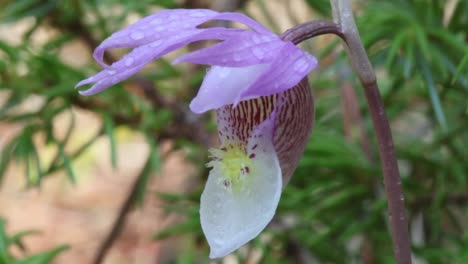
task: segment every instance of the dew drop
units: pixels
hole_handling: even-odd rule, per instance
[[[218,77],[220,78],[224,78],[228,76],[230,72],[230,70],[226,68],[220,68],[217,73],[218,73]]]
[[[256,34],[252,36],[252,41],[256,44],[258,44],[262,42],[262,38]]]
[[[126,58],[124,62],[125,66],[127,66],[127,67],[132,65],[134,62],[134,58],[130,57]]]
[[[153,19],[150,23],[152,25],[160,24],[162,21],[161,19],[157,18]]]
[[[206,15],[202,12],[192,12],[188,15],[191,17],[202,17]]]
[[[145,36],[143,32],[139,31],[135,31],[131,33],[130,36],[133,40],[139,40],[143,38],[145,37],[143,36]]]
[[[302,72],[306,69],[308,65],[307,61],[303,58],[301,59],[295,63],[294,68],[295,71]]]
[[[261,36],[262,41],[267,42],[271,41],[274,39],[270,36],[264,35]]]
[[[254,55],[257,59],[263,59],[264,53],[262,49],[258,47],[254,47],[252,51]]]
[[[157,40],[153,42],[149,45],[154,48],[154,47],[158,47],[162,42],[161,40]]]
[[[113,75],[117,72],[114,70],[109,70],[111,69],[107,70],[107,72],[109,75]]]

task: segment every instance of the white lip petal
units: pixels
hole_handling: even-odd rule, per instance
[[[273,217],[279,202],[282,188],[282,175],[277,156],[272,143],[272,128],[273,120],[268,119],[256,128],[247,145],[248,155],[255,154],[250,171],[241,181],[236,183],[238,188],[228,188],[224,185],[222,171],[217,165],[213,166],[201,198],[200,216],[202,229],[207,239],[211,249],[210,258],[219,258],[227,255],[254,238],[266,227]]]
[[[202,113],[212,109],[216,109],[229,104],[233,104],[245,88],[246,88],[260,76],[268,66],[268,64],[259,64],[255,65],[242,67],[231,67],[213,66],[207,73],[196,97],[191,101],[190,106],[191,110],[196,113]]]

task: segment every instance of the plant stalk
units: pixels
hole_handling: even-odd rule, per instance
[[[353,15],[351,5],[349,0],[331,0],[333,15],[335,22],[341,29],[344,37],[343,39],[347,47],[348,55],[364,89],[366,97],[376,133],[384,178],[384,182],[388,203],[390,224],[393,241],[393,247],[396,263],[401,264],[411,264],[411,251],[408,230],[408,225],[405,214],[404,196],[402,191],[401,182],[390,126],[385,112],[384,107],[378,87],[375,74],[362,43]]]
[[[395,258],[397,264],[411,264],[411,252],[407,221],[405,215],[404,197],[401,186],[401,180],[398,168],[390,126],[385,111],[378,87],[375,74],[362,43],[352,12],[351,6],[348,0],[330,0],[333,12],[334,22],[324,21],[313,21],[296,26],[280,35],[282,39],[291,41],[296,44],[313,37],[325,34],[334,34],[340,37],[344,42],[352,65],[359,78],[364,89],[376,134],[383,172],[384,182],[388,203],[390,224]]]

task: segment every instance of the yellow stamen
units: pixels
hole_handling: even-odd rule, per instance
[[[219,169],[219,170],[223,177],[220,182],[228,189],[237,188],[241,185],[242,180],[251,172],[252,160],[247,153],[245,143],[234,141],[226,140],[223,145],[219,148],[211,148],[209,151],[211,155],[212,159],[207,165],[207,166]]]

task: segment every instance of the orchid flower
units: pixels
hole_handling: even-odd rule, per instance
[[[200,208],[201,226],[211,248],[210,257],[217,258],[227,255],[257,236],[272,219],[278,205],[282,189],[296,168],[310,134],[313,123],[313,98],[306,75],[317,65],[316,59],[290,42],[282,39],[260,24],[241,13],[223,13],[202,9],[176,9],[161,11],[140,20],[126,28],[113,34],[99,45],[94,52],[94,57],[104,70],[78,83],[76,87],[91,83],[91,88],[78,92],[83,95],[92,95],[128,78],[140,70],[148,63],[170,52],[193,42],[204,40],[220,40],[217,44],[178,57],[173,63],[187,62],[212,66],[205,77],[197,95],[190,103],[190,109],[197,114],[213,109],[217,111],[218,130],[220,147],[210,150],[212,160],[207,165],[212,168],[202,195]],[[117,48],[133,48],[133,50],[111,65],[106,65],[103,61],[104,51]],[[221,27],[201,28],[197,26],[212,20],[236,21],[245,25],[250,29],[225,28]]]

